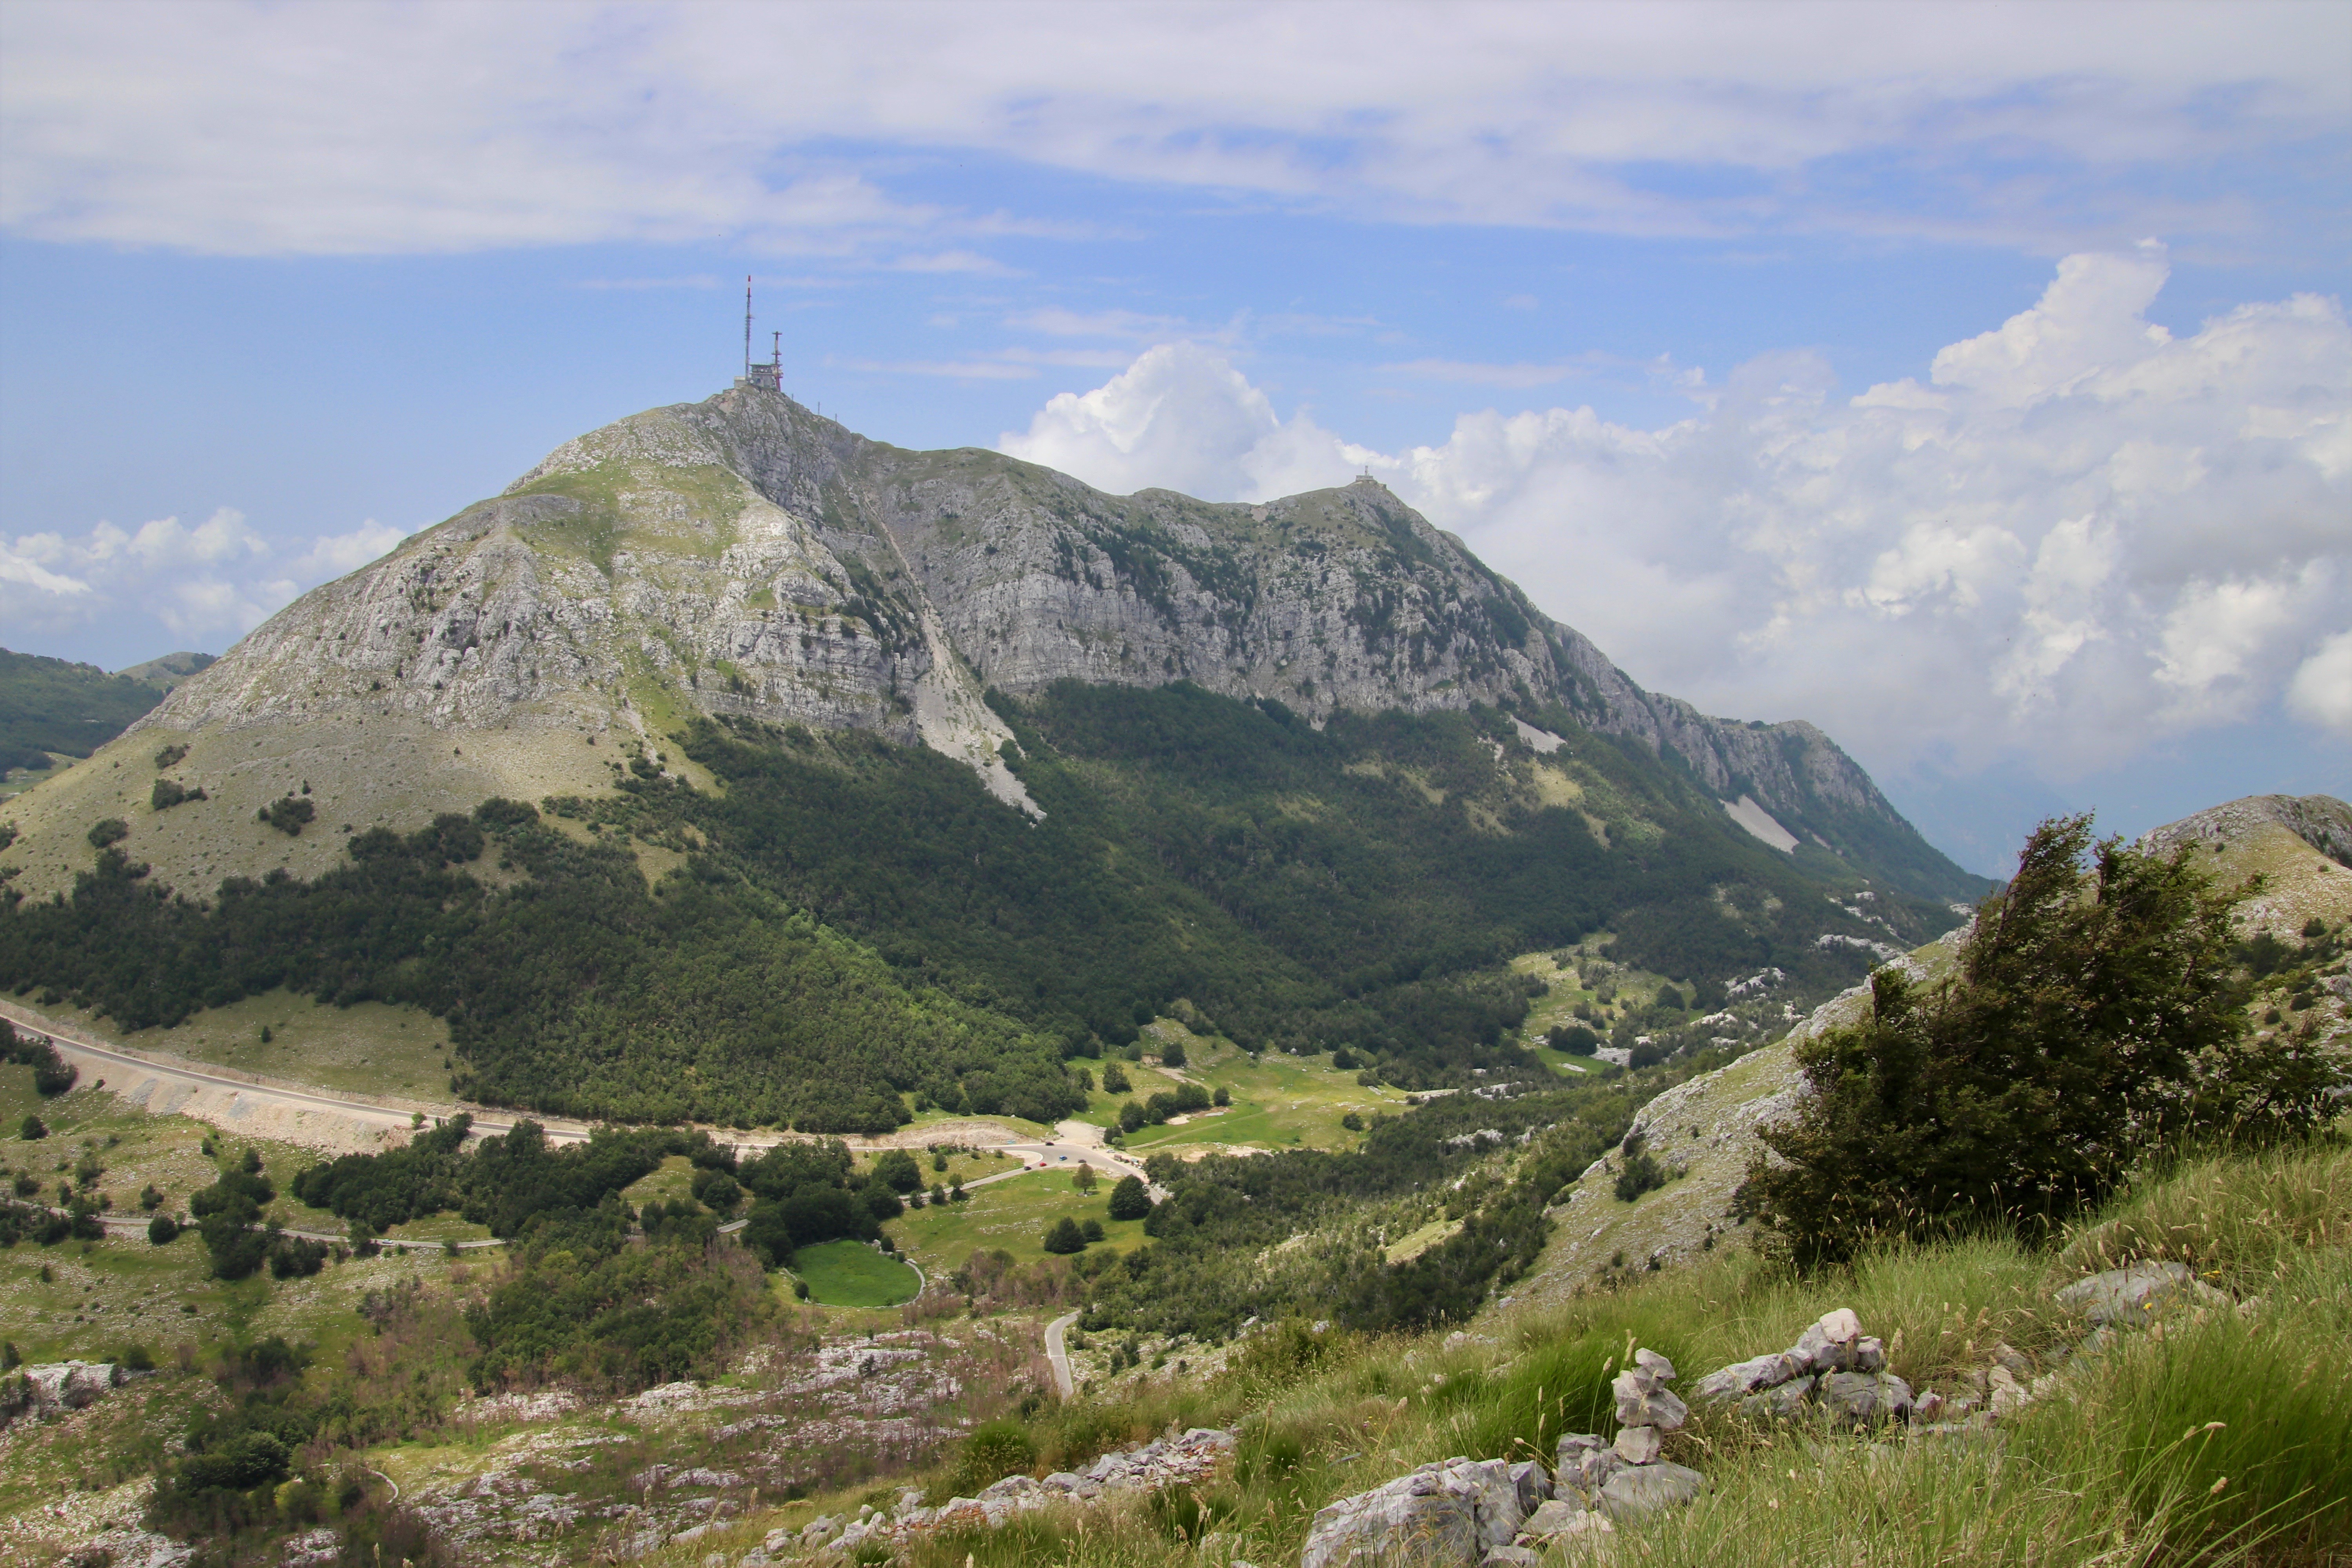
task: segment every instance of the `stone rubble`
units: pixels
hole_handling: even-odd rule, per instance
[[[1084,1503],[1120,1493],[1141,1493],[1207,1480],[1232,1452],[1238,1439],[1229,1431],[1198,1428],[1100,1457],[1082,1472],[1056,1472],[1040,1479],[1022,1473],[1004,1477],[982,1490],[977,1498],[955,1497],[935,1507],[925,1507],[920,1491],[903,1491],[893,1514],[862,1507],[856,1516],[820,1516],[796,1530],[780,1528],[769,1532],[760,1547],[737,1561],[737,1568],[761,1568],[767,1563],[803,1557],[844,1558],[868,1543],[898,1551],[920,1535],[950,1529],[997,1528],[1024,1512],[1058,1503]]]
[[[1613,1443],[1591,1434],[1570,1434],[1559,1439],[1551,1475],[1533,1461],[1446,1459],[1328,1505],[1315,1515],[1299,1568],[1341,1568],[1388,1563],[1402,1556],[1438,1568],[1532,1568],[1557,1546],[1604,1539],[1648,1514],[1695,1500],[1706,1488],[1700,1473],[1661,1458],[1662,1435],[1683,1426],[1688,1407],[1664,1386],[1677,1375],[1667,1358],[1643,1348],[1612,1384],[1621,1426]]]
[[[84,1409],[136,1375],[116,1364],[70,1362],[24,1366],[17,1373],[0,1380],[0,1430],[21,1419],[38,1421],[64,1412]]]
[[[1731,1402],[1741,1415],[1769,1420],[1788,1419],[1817,1410],[1837,1425],[1868,1426],[1889,1421],[1909,1423],[1919,1402],[1909,1384],[1887,1369],[1887,1352],[1882,1341],[1864,1334],[1858,1317],[1850,1309],[1837,1309],[1807,1328],[1791,1348],[1724,1367],[1701,1378],[1693,1389],[1696,1399],[1714,1405]]]

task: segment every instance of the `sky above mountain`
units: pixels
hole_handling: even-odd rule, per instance
[[[217,651],[290,598],[505,483],[561,440],[646,405],[707,396],[740,366],[742,278],[757,277],[759,357],[781,331],[788,390],[870,436],[908,446],[999,446],[1120,492],[1149,485],[1252,500],[1372,471],[1650,684],[1737,718],[1810,717],[1841,739],[1940,846],[1992,870],[2038,815],[2081,805],[2129,830],[2258,789],[2352,794],[2352,331],[2346,323],[2352,17],[2341,5],[14,5],[0,22],[0,643],[119,667],[178,646]]]

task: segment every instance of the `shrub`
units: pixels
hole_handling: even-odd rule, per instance
[[[169,1245],[176,1238],[181,1227],[174,1217],[167,1214],[158,1214],[151,1220],[147,1233],[151,1244],[158,1246]]]
[[[1801,1044],[1796,1057],[1813,1091],[1798,1120],[1768,1128],[1748,1177],[1748,1203],[1805,1266],[1843,1259],[1874,1236],[1925,1236],[1974,1219],[2038,1228],[2102,1197],[2145,1149],[2238,1116],[2244,1085],[2200,1081],[2200,1060],[2232,1059],[2246,1026],[2231,960],[2231,911],[2250,889],[2220,890],[2189,854],[2160,858],[2109,838],[2093,848],[2087,816],[2047,820],[2029,838],[2010,887],[1986,902],[1948,979],[1922,991],[1893,967],[1874,975],[1871,1013],[1858,1024]]]
[[[27,1114],[23,1118],[18,1130],[18,1137],[25,1141],[37,1141],[47,1137],[48,1131],[43,1121],[37,1115]]]
[[[1340,1118],[1340,1124],[1344,1130],[1360,1132],[1364,1130],[1365,1122],[1360,1114],[1354,1111],[1349,1111]]]
[[[188,755],[190,750],[185,744],[174,743],[161,748],[154,755],[153,763],[158,770],[165,769],[175,765]]]
[[[1088,1241],[1073,1217],[1065,1215],[1055,1222],[1043,1236],[1042,1246],[1046,1252],[1060,1255],[1074,1254],[1084,1250]]]
[[[1122,1095],[1129,1093],[1132,1088],[1131,1082],[1118,1062],[1111,1060],[1104,1063],[1100,1081],[1103,1091],[1109,1095]]]
[[[1088,1244],[1100,1242],[1106,1239],[1106,1232],[1100,1220],[1090,1217],[1083,1221],[1079,1228],[1084,1241]]]
[[[975,1428],[965,1440],[955,1472],[956,1488],[962,1495],[973,1495],[1005,1476],[1026,1472],[1036,1461],[1036,1447],[1024,1428],[1015,1422],[997,1419]]]
[[[1590,1058],[1594,1055],[1600,1043],[1600,1037],[1594,1030],[1580,1024],[1555,1026],[1548,1032],[1547,1042],[1554,1048],[1574,1057]]]
[[[1344,1045],[1335,1048],[1331,1054],[1331,1066],[1336,1070],[1344,1072],[1355,1070],[1359,1068],[1360,1059],[1351,1048]]]
[[[1160,1053],[1161,1064],[1166,1067],[1181,1068],[1186,1065],[1188,1057],[1181,1041],[1170,1040],[1163,1044]]]
[[[1153,1205],[1144,1183],[1138,1177],[1129,1174],[1113,1185],[1108,1201],[1108,1215],[1111,1219],[1120,1221],[1141,1219],[1149,1215]]]
[[[898,1193],[908,1194],[917,1191],[922,1184],[920,1172],[912,1156],[904,1150],[893,1149],[885,1152],[877,1157],[871,1169],[871,1177]]]
[[[102,849],[126,837],[130,831],[127,823],[121,819],[110,817],[100,820],[88,831],[87,839],[94,848]]]
[[[1215,1088],[1212,1096],[1212,1104],[1220,1108],[1230,1107],[1232,1100],[1230,1090],[1226,1086],[1220,1085]]]
[[[289,795],[275,801],[257,813],[257,819],[289,836],[299,836],[303,826],[316,819],[316,805],[308,796],[299,797]]]
[[[201,801],[209,798],[200,786],[191,788],[166,778],[158,778],[153,783],[151,792],[151,808],[159,812],[184,803]]]

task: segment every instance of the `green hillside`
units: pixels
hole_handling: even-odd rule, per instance
[[[1340,715],[1319,731],[1275,702],[1247,703],[1181,684],[1149,690],[1063,682],[1032,701],[995,700],[1019,739],[1015,769],[1046,816],[1035,824],[987,795],[971,770],[933,752],[856,734],[695,720],[679,743],[719,785],[698,791],[640,753],[605,795],[549,799],[550,821],[514,803],[349,838],[344,864],[317,878],[230,879],[194,902],[107,847],[64,901],[19,900],[0,915],[0,986],[52,991],[135,1032],[282,986],[335,1003],[404,1002],[447,1019],[459,1092],[558,1114],[792,1123],[810,1131],[885,1131],[926,1110],[1055,1120],[1088,1103],[1063,1061],[1123,1046],[1181,1001],[1243,1048],[1314,1053],[1348,1046],[1381,1081],[1419,1089],[1538,1069],[1512,1039],[1530,993],[1509,959],[1611,930],[1622,963],[1700,983],[1694,1002],[1766,965],[1787,972],[1790,995],[1823,994],[1861,975],[1875,940],[1915,945],[1953,922],[1948,908],[1884,890],[1857,916],[1853,872],[1825,882],[1728,823],[1712,799],[1636,742],[1575,731],[1549,756],[1528,750],[1503,712]],[[633,848],[654,845],[684,859],[650,886]]]
[[[85,758],[154,707],[165,694],[166,687],[124,675],[110,675],[93,666],[0,649],[0,773],[13,768],[47,769],[53,752]]]

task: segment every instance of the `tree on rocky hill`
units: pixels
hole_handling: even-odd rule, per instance
[[[1837,1260],[1878,1238],[1924,1236],[1979,1223],[2039,1229],[2099,1199],[2151,1148],[2216,1131],[2240,1097],[2214,1092],[2217,1073],[2256,1066],[2238,1047],[2246,1026],[2242,982],[2231,958],[2231,911],[2253,888],[2221,889],[2189,853],[2159,857],[2112,838],[2093,845],[2088,816],[2047,820],[2027,840],[2014,881],[1983,905],[1948,979],[1923,988],[1893,966],[1877,972],[1869,1016],[1799,1046],[1796,1057],[1813,1092],[1798,1118],[1761,1132],[1767,1150],[1751,1166],[1742,1199],[1806,1266]]]

